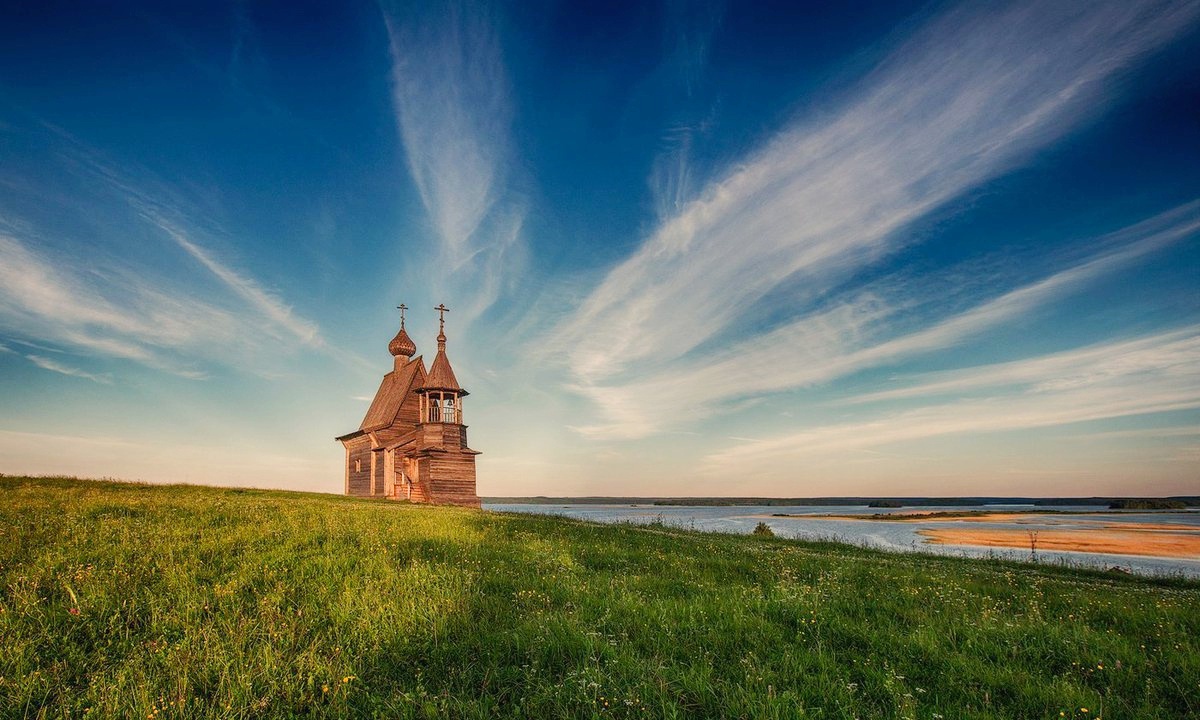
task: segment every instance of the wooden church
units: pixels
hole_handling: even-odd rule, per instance
[[[346,453],[345,495],[378,497],[424,503],[448,504],[481,507],[476,490],[475,456],[480,453],[468,447],[461,400],[469,393],[459,385],[447,356],[444,324],[446,308],[443,304],[435,308],[440,313],[437,354],[427,372],[422,356],[414,357],[417,348],[405,330],[404,311],[408,308],[402,304],[400,330],[387,347],[394,358],[394,369],[385,376],[358,430],[336,438],[344,445]]]

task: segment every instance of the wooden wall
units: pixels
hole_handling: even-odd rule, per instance
[[[347,453],[346,494],[356,496],[371,496],[371,459],[370,440],[366,435],[345,442]],[[358,461],[361,469],[355,470],[355,461]]]
[[[443,454],[434,454],[428,460],[430,487],[431,501],[435,503],[444,503],[480,507],[480,502],[476,490],[475,456],[467,453],[448,452]]]
[[[384,492],[384,474],[383,451],[372,451],[371,495],[376,496],[381,496]]]

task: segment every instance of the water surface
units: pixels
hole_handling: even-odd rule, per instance
[[[994,557],[1029,561],[1031,553],[1026,549],[934,544],[918,533],[923,529],[963,526],[968,524],[950,519],[927,519],[899,522],[873,521],[815,516],[981,511],[996,512],[1016,512],[1039,509],[1032,505],[997,504],[977,506],[942,506],[894,508],[869,508],[863,505],[847,506],[685,506],[485,503],[483,508],[496,511],[549,514],[602,522],[662,523],[671,526],[710,532],[748,534],[760,522],[767,523],[779,537],[813,540],[830,540],[891,551],[916,551],[967,557]],[[1111,511],[1101,516],[1093,514],[1102,509],[1094,506],[1056,506],[1050,515],[1029,514],[1010,521],[971,521],[970,527],[1019,528],[1023,530],[1060,529],[1092,525],[1101,519],[1107,524],[1140,523],[1176,523],[1200,530],[1200,511]],[[1101,569],[1117,567],[1130,572],[1157,575],[1181,575],[1200,578],[1200,558],[1174,558],[1080,552],[1038,550],[1037,561]]]

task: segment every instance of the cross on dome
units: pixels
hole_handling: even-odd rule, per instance
[[[388,347],[389,351],[393,356],[410,358],[415,354],[416,350],[415,344],[406,332],[405,325],[405,312],[408,308],[405,304],[401,303],[397,308],[401,314],[401,326],[399,331],[389,344]]]
[[[439,312],[439,338],[444,339],[444,313],[449,311],[449,308],[445,307],[444,303],[440,303],[437,307],[433,308]]]

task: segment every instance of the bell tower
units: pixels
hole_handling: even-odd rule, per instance
[[[421,396],[421,418],[423,423],[463,425],[462,400],[469,393],[459,385],[446,354],[446,336],[444,332],[445,313],[450,310],[441,304],[435,308],[439,313],[439,333],[437,337],[437,353],[423,384],[416,392]]]
[[[439,333],[437,337],[437,353],[423,382],[414,392],[419,396],[419,420],[417,424],[415,455],[418,461],[418,475],[429,480],[430,501],[479,506],[479,500],[476,493],[475,458],[478,452],[469,448],[467,442],[467,427],[464,423],[463,398],[469,394],[458,382],[446,353],[445,314],[450,311],[443,303],[435,308],[439,313]]]

